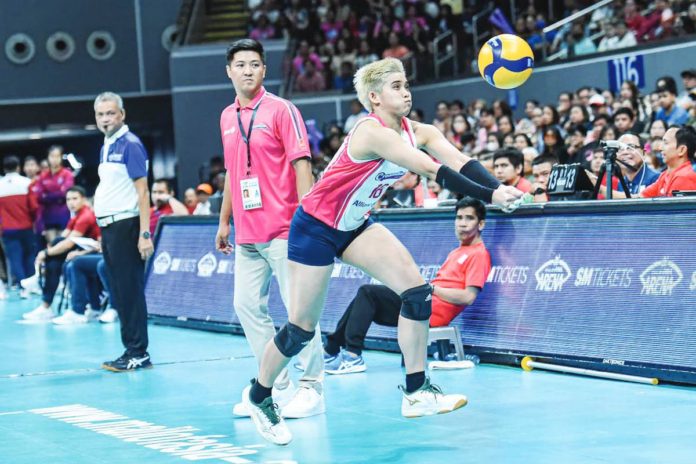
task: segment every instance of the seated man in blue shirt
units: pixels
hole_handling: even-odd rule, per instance
[[[644,143],[638,135],[631,133],[626,133],[617,140],[623,145],[617,153],[617,159],[628,188],[632,198],[637,196],[648,186],[656,182],[659,177],[659,173],[649,168],[644,161]],[[613,198],[626,198],[622,185],[619,182],[617,189],[613,191]],[[602,185],[599,192],[606,196],[606,186]]]
[[[683,108],[676,104],[676,100],[677,96],[675,90],[669,86],[663,86],[657,88],[656,92],[659,94],[659,104],[660,108],[657,111],[656,118],[664,121],[668,127],[674,125],[682,125],[686,124],[689,118],[688,112]]]

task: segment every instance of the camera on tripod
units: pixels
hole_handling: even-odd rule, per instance
[[[617,140],[601,140],[598,145],[603,149],[605,160],[599,172],[593,193],[593,198],[597,199],[603,178],[606,176],[606,198],[610,200],[613,195],[613,176],[617,177],[627,198],[630,198],[631,196],[624,177],[621,173],[621,169],[618,165],[616,156],[619,150],[630,148],[630,146]]]
[[[615,153],[622,149],[630,148],[630,146],[617,140],[601,140],[599,143],[601,148],[603,149],[605,153],[608,151],[613,151]]]

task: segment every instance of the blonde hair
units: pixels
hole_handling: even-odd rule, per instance
[[[395,58],[386,58],[381,60],[368,64],[360,68],[355,74],[353,82],[359,101],[368,112],[372,112],[372,105],[369,98],[369,93],[372,92],[380,93],[386,81],[387,75],[396,72],[405,73],[403,65],[401,61]]]

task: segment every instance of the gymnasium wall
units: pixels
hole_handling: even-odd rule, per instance
[[[93,99],[96,94],[107,89],[129,96],[169,93],[170,87],[169,64],[169,42],[181,3],[177,0],[73,0],[69,1],[47,0],[3,0],[0,6],[0,41],[1,45],[0,74],[3,84],[0,88],[0,105],[39,103],[86,99]],[[57,32],[63,34],[65,47],[53,57],[49,51],[51,39]],[[5,48],[14,45],[17,39],[24,44],[18,48],[27,52],[9,55]],[[89,45],[97,45],[94,58],[88,51]],[[74,51],[69,53],[70,43],[74,44]],[[21,62],[12,62],[12,56]]]

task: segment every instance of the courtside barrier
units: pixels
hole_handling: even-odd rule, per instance
[[[510,216],[491,206],[483,237],[492,257],[493,267],[487,283],[477,302],[453,321],[460,329],[465,347],[488,361],[520,365],[523,356],[532,356],[536,362],[556,363],[566,366],[696,384],[696,201],[681,199],[659,199],[604,202],[564,202],[524,206]],[[149,313],[159,322],[216,330],[239,331],[239,325],[233,309],[234,255],[225,256],[213,250],[218,217],[164,217],[158,229],[155,253],[148,266],[147,293]],[[396,234],[410,250],[426,279],[432,279],[447,255],[457,244],[453,230],[454,207],[429,210],[386,210],[373,216]],[[373,281],[361,271],[342,263],[335,264],[321,325],[323,332],[332,330],[360,286]],[[373,325],[368,335],[370,346],[396,350],[396,329]],[[269,309],[275,321],[281,325],[287,317],[274,281],[270,290]]]

